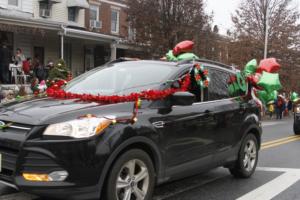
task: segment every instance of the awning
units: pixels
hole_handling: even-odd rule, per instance
[[[59,34],[63,34],[67,37],[82,39],[87,40],[91,40],[95,41],[104,42],[110,43],[114,41],[118,41],[121,39],[118,37],[112,36],[103,34],[86,31],[69,28],[65,28],[65,32]]]
[[[60,3],[63,1],[61,0],[38,0],[39,2],[43,2],[56,3]]]
[[[17,26],[24,27],[28,27],[34,30],[33,28],[37,28],[47,30],[52,30],[57,31],[61,30],[61,23],[38,19],[26,18],[25,16],[22,18],[21,19],[22,16],[13,15],[9,13],[1,12],[0,13],[0,26],[1,24],[5,27],[9,28],[10,27],[6,25],[11,25],[14,27],[19,27]],[[3,11],[5,10],[0,10]]]
[[[67,0],[67,7],[72,7],[85,8],[89,8],[89,5],[87,1],[85,0]]]

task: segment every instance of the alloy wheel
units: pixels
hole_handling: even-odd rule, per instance
[[[127,162],[122,166],[116,181],[116,195],[118,200],[144,200],[148,190],[149,186],[149,174],[148,169],[145,163],[138,159],[134,159]]]
[[[252,140],[248,140],[246,144],[244,150],[244,156],[243,163],[245,170],[249,172],[252,171],[256,163],[257,153],[257,148],[255,142]]]

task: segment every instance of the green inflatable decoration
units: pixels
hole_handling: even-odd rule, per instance
[[[247,89],[246,79],[244,77],[240,72],[237,72],[236,77],[236,81],[233,82],[229,84],[228,89],[230,96],[236,96],[241,94],[245,94],[245,93]]]
[[[291,96],[291,100],[294,102],[296,102],[300,100],[298,93],[294,92],[293,92]]]
[[[266,72],[263,72],[263,73],[257,85],[264,88],[269,94],[275,90],[280,90],[282,87],[279,78],[279,74],[277,73],[274,74]]]
[[[274,103],[277,98],[278,94],[278,92],[276,90],[271,92],[271,93],[266,92],[268,91],[262,90],[257,92],[258,96],[258,97],[265,105],[269,104]]]
[[[178,61],[176,56],[173,55],[173,51],[171,50],[169,50],[169,51],[166,55],[167,60],[170,61],[174,61],[174,62]]]
[[[174,62],[186,60],[198,59],[200,58],[193,53],[183,53],[177,56],[177,57],[173,55],[173,51],[172,50],[168,50],[170,51],[166,54],[166,57],[168,61],[172,61]]]
[[[181,55],[177,56],[177,60],[179,61],[186,60],[198,59],[200,58],[193,53],[182,53],[184,54],[179,54]]]
[[[239,72],[236,74],[237,78],[237,83],[239,87],[239,89],[240,89],[244,92],[246,92],[247,88],[246,81],[245,77]]]
[[[246,64],[244,71],[244,74],[247,76],[255,73],[258,66],[257,65],[257,61],[258,60],[254,59],[250,61]]]
[[[230,84],[229,83],[228,89],[230,96],[237,96],[235,95],[239,94],[240,89],[237,82],[235,82]]]
[[[257,91],[257,97],[265,104],[267,104],[268,100],[268,93],[264,90],[261,90]]]

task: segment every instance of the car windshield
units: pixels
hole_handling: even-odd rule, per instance
[[[162,65],[153,63],[139,62],[124,62],[120,63],[117,63],[110,67],[100,67],[90,71],[76,78],[67,84],[67,86],[63,89],[67,92],[81,94],[104,95],[124,95],[129,94],[135,92],[139,92],[150,89],[156,89],[164,82],[169,78],[173,71],[174,67],[166,65]]]

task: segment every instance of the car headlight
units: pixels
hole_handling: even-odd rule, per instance
[[[88,117],[84,117],[86,118],[82,118],[75,120],[65,122],[51,125],[49,125],[43,134],[47,136],[63,136],[75,138],[86,138],[94,136],[99,134],[111,124],[114,123],[115,120],[111,118],[106,118]]]

